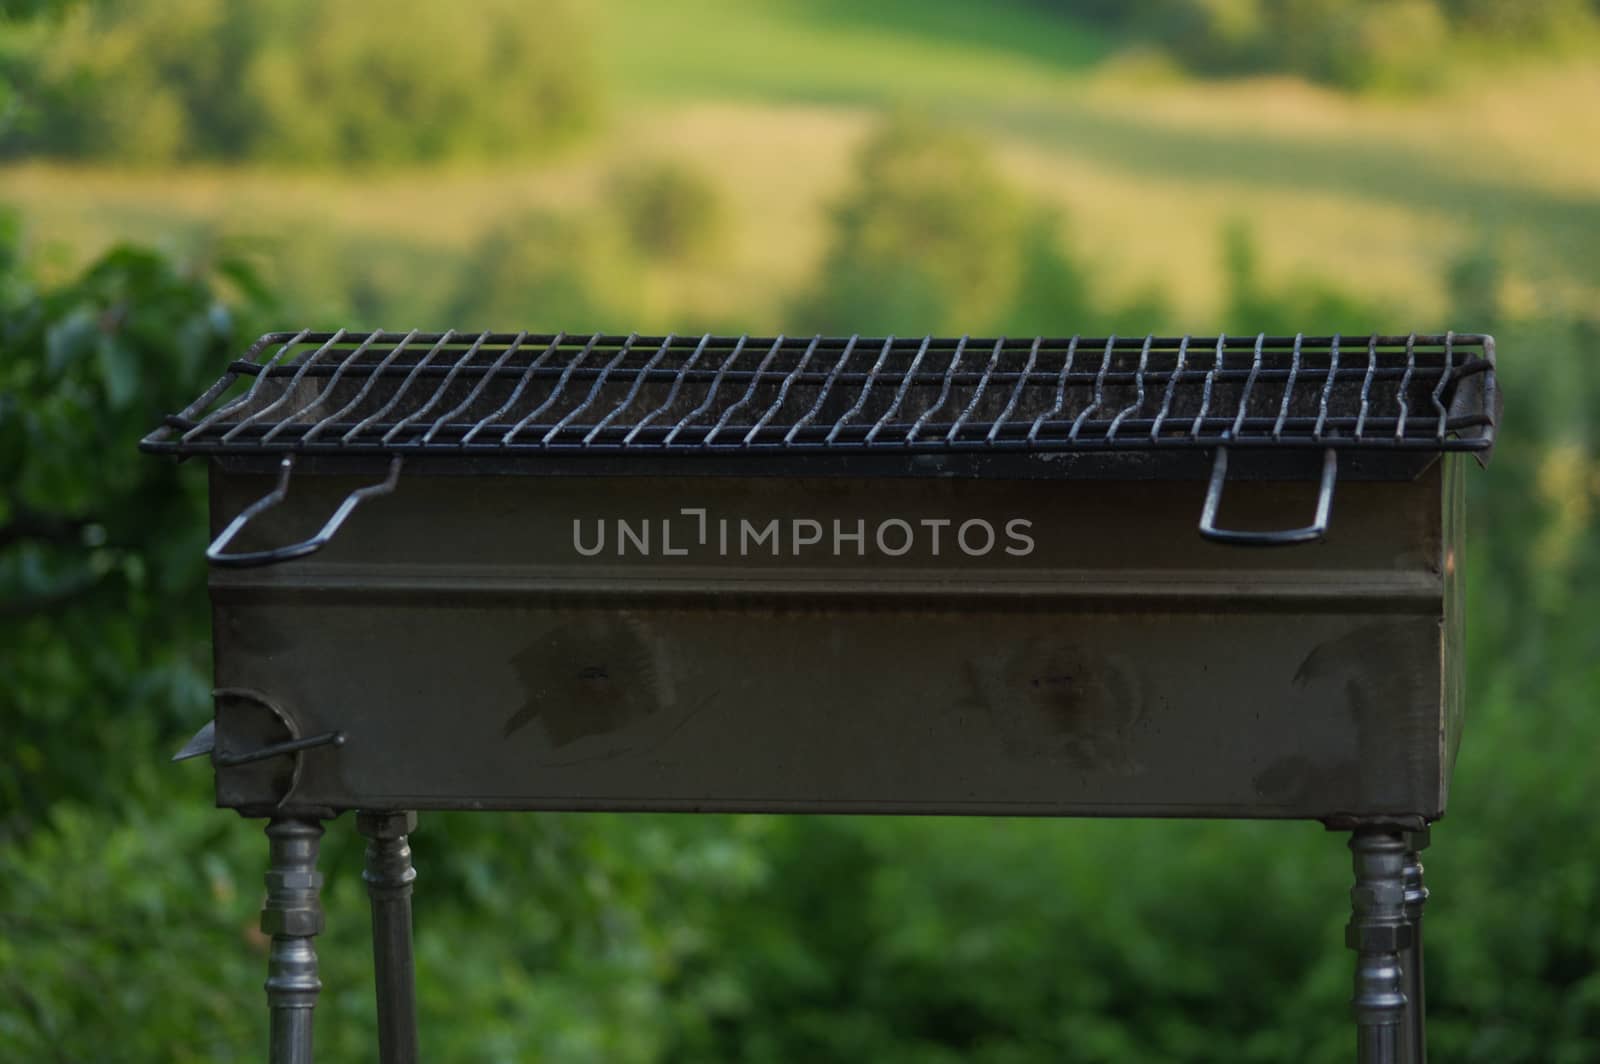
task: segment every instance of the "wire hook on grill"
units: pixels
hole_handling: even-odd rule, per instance
[[[258,551],[229,554],[224,552],[227,545],[260,513],[281,503],[287,494],[294,456],[286,455],[280,464],[279,478],[274,489],[241,512],[207,548],[206,556],[213,566],[239,568],[266,566],[308,555],[319,550],[329,542],[356,507],[366,499],[391,493],[396,487],[403,459],[398,455],[391,460],[387,476],[383,482],[354,490],[343,501],[315,536],[297,543]]]
[[[1263,531],[1232,530],[1217,528],[1216,521],[1228,466],[1227,448],[1218,446],[1198,528],[1203,537],[1220,543],[1249,546],[1282,546],[1318,541],[1325,537],[1328,529],[1334,485],[1337,477],[1337,452],[1332,448],[1325,449],[1318,498],[1312,524],[1301,528]]]

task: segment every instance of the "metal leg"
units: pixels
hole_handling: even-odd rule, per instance
[[[323,876],[315,869],[323,826],[315,819],[289,817],[272,819],[265,830],[269,840],[269,865],[266,877],[267,894],[260,921],[261,931],[271,937],[266,989],[271,1017],[269,1064],[313,1064],[313,1010],[321,987],[313,938],[325,925],[319,899]]]
[[[1401,832],[1383,827],[1358,827],[1350,839],[1350,851],[1355,857],[1355,886],[1350,887],[1350,922],[1344,933],[1344,943],[1355,951],[1355,1056],[1359,1064],[1406,1064],[1405,990],[1399,955],[1411,946],[1411,929],[1405,919],[1405,838]]]
[[[1349,844],[1353,854],[1355,884],[1351,891],[1352,917],[1346,932],[1346,944],[1357,953],[1353,1007],[1357,1028],[1357,1064],[1407,1064],[1406,1000],[1400,955],[1411,947],[1411,929],[1406,920],[1404,874],[1407,845],[1401,831],[1366,827],[1356,829]]]
[[[1410,931],[1410,944],[1401,956],[1405,980],[1404,988],[1407,999],[1407,1036],[1410,1047],[1409,1064],[1426,1064],[1426,1002],[1424,968],[1422,920],[1424,906],[1430,894],[1424,882],[1424,871],[1419,854],[1431,842],[1428,828],[1418,832],[1410,833],[1403,871],[1405,915]]]
[[[414,1064],[418,1059],[412,942],[412,885],[416,875],[407,838],[416,826],[416,813],[362,812],[357,815],[358,830],[368,839],[364,875],[372,905],[374,957],[376,977],[380,1064]]]

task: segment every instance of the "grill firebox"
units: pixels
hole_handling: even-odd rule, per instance
[[[146,451],[210,459],[216,719],[189,752],[212,754],[219,804],[290,826],[360,809],[380,851],[415,809],[650,809],[1305,818],[1356,831],[1357,877],[1380,885],[1357,900],[1358,1020],[1370,1038],[1420,1041],[1420,981],[1410,1013],[1390,1007],[1385,960],[1406,952],[1408,977],[1420,980],[1415,918],[1388,891],[1416,863],[1417,835],[1444,813],[1461,725],[1462,453],[1488,458],[1498,409],[1492,338],[1480,335],[987,339],[340,333],[268,335],[205,394],[143,441]],[[384,1028],[390,1050],[409,1037],[398,1020]]]

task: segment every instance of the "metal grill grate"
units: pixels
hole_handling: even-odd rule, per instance
[[[349,332],[268,334],[197,401],[143,441],[146,450],[183,455],[254,454],[465,454],[945,451],[1074,451],[1219,446],[1482,450],[1492,446],[1494,414],[1493,340],[1478,334],[1344,337],[877,338],[571,335]]]

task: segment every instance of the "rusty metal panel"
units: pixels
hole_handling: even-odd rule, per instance
[[[1460,477],[1438,462],[1413,481],[1344,482],[1326,542],[1271,552],[1207,544],[1194,533],[1201,483],[893,479],[408,477],[400,493],[370,502],[323,553],[278,567],[212,572],[217,686],[263,694],[306,736],[340,733],[344,741],[298,753],[298,778],[254,766],[218,767],[219,803],[248,809],[274,804],[292,783],[288,807],[775,810],[1094,815],[1435,818],[1442,813],[1460,688],[1450,673],[1449,561],[1460,546],[1448,499]],[[288,542],[339,502],[358,479],[317,475],[297,482],[298,504],[262,517],[263,540]],[[1310,509],[1306,484],[1244,480],[1229,487],[1228,520],[1240,525],[1281,523],[1285,508]],[[213,470],[214,526],[262,493],[264,478]],[[225,735],[238,710],[219,715],[219,748],[268,741],[262,734]]]

